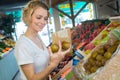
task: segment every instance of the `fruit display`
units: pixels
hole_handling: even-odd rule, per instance
[[[86,45],[88,44],[101,32],[106,26],[105,21],[107,20],[92,20],[88,21],[82,22],[82,24],[77,26],[76,28],[72,30],[72,37],[71,35],[72,39],[72,44],[74,45],[75,49],[79,49],[83,50]]]
[[[120,43],[119,37],[116,37],[116,35],[120,35],[118,33],[120,32],[116,33],[114,33],[112,32],[116,30],[119,31],[117,26],[115,29],[108,33],[110,34],[106,35],[110,38],[104,43],[98,45],[93,49],[89,55],[89,56],[84,65],[83,65],[85,70],[87,74],[90,74],[96,72],[100,67],[104,66],[106,62],[110,59],[111,59],[111,58],[113,54],[116,50],[118,46]]]
[[[109,39],[108,36],[109,32],[114,29],[116,28],[120,29],[120,23],[116,22],[112,22],[107,26],[106,27],[94,40],[90,43],[92,43],[96,46],[103,43],[107,43],[105,42]]]
[[[9,38],[2,40],[4,43],[10,47],[14,47],[15,45],[15,41],[10,38]]]
[[[10,38],[5,38],[7,37],[3,38],[2,38],[0,42],[0,59],[2,59],[6,53],[7,54],[15,45],[15,41],[14,41]]]
[[[120,52],[119,54],[120,48],[120,44],[114,54],[114,57],[111,58],[102,69],[102,70],[91,79],[96,80],[112,80],[110,79],[115,80],[120,80],[120,74],[119,76],[120,72],[119,69],[120,71],[120,66],[119,68],[120,64],[119,62],[120,60]],[[115,54],[116,54],[116,55],[115,56]],[[114,75],[114,76],[113,77],[113,75]]]
[[[0,52],[3,53],[7,52],[10,48],[2,42],[0,42]]]
[[[5,36],[1,34],[0,35],[0,39],[3,39]]]
[[[118,49],[119,44],[120,46],[120,42],[119,37],[117,41],[116,39],[119,35],[119,33],[115,33],[118,35],[116,38],[112,36],[111,37],[111,32],[113,35],[112,31],[116,29],[118,30],[119,29],[120,31],[120,23],[119,21],[117,22],[112,22],[105,27],[91,42],[85,46],[84,47],[82,51],[84,54],[88,54],[85,57],[83,62],[79,63],[76,67],[77,71],[78,70],[77,74],[79,74],[79,78],[81,79],[82,78],[83,80],[85,80],[83,79],[88,80],[94,77],[95,75],[100,73],[101,74],[103,73],[101,72],[104,68],[114,57],[115,55],[116,57],[116,51],[117,53],[116,49]],[[96,76],[96,79],[95,80],[98,78]]]
[[[85,52],[87,50],[91,50],[96,46],[92,43],[90,43],[88,44],[84,47]]]
[[[106,43],[108,41],[109,37],[108,34],[109,36],[110,31],[116,28],[120,29],[120,23],[116,22],[111,22],[110,24],[105,27],[105,29],[104,29],[100,32],[101,33],[97,35],[91,42],[84,46],[83,52],[87,55],[93,50],[91,49],[93,49],[98,45]]]
[[[105,25],[104,20],[100,20],[94,21],[95,20],[91,21],[86,21],[82,23],[83,24],[77,26],[76,28],[72,29],[71,30],[71,40],[66,39],[68,38],[62,39],[64,38],[59,39],[62,43],[62,50],[64,50],[69,49],[64,47],[69,46],[69,44],[65,43],[67,44],[63,45],[64,41],[70,41],[72,40],[73,41],[69,43],[71,44],[72,43],[72,48],[88,55],[84,55],[83,61],[78,64],[80,65],[77,65],[77,71],[81,79],[89,80],[88,77],[94,76],[94,75],[102,70],[102,69],[110,60],[115,54],[114,54],[117,48],[120,43],[120,40],[114,41],[116,42],[111,42],[112,44],[107,43],[110,38],[109,35],[110,31],[116,28],[119,28],[120,30],[120,23],[118,22],[112,22],[106,26],[106,23]],[[68,55],[66,55],[65,59],[61,61],[59,65],[53,70],[51,74],[52,78],[54,78],[54,76],[60,72],[69,61],[70,60],[72,59],[72,56]],[[58,37],[55,38],[58,40]],[[63,34],[61,34],[62,36],[63,38]],[[66,32],[61,32],[64,33]],[[54,38],[53,40],[55,40]]]
[[[7,52],[12,49],[4,43],[2,42],[0,42],[0,58],[1,60],[6,53]]]
[[[104,66],[106,62],[110,59],[117,48],[120,43],[120,40],[116,41],[111,47],[109,44],[106,44],[101,46],[95,47],[97,48],[93,50],[95,51],[92,51],[90,56],[86,62],[83,64],[85,65],[83,65],[85,70],[87,74],[90,74],[96,72],[97,70],[98,69],[103,66]],[[105,47],[108,46],[110,47]]]

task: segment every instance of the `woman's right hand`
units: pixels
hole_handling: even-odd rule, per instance
[[[59,43],[59,48],[58,52],[54,53],[53,54],[50,47],[48,47],[50,54],[50,64],[53,68],[57,67],[57,66],[59,63],[64,57],[68,52],[70,52],[71,48],[71,44],[70,47],[70,48],[64,51],[62,51],[61,44],[60,40]]]

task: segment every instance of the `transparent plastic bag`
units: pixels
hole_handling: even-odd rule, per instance
[[[109,61],[108,63],[107,61],[107,63],[99,73],[95,75],[93,79],[96,80],[120,80],[120,61],[119,63],[120,59],[120,44],[119,46],[115,52],[113,57],[112,55],[112,57]]]

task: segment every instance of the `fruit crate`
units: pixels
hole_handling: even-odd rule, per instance
[[[84,62],[80,63],[78,63],[78,65],[76,67],[78,73],[77,73],[80,77],[81,78],[84,80],[84,79],[87,80],[88,80],[93,77],[102,70],[105,65],[110,61],[110,58],[111,60],[113,56],[116,55],[115,52],[118,47],[118,46],[120,43],[120,41],[116,41],[113,46],[109,47],[106,45],[101,44],[101,45],[96,46],[86,58],[84,58]]]
[[[117,46],[112,46],[115,48],[110,47],[112,48],[107,48],[109,47],[105,44],[106,42],[106,41],[103,43],[102,44],[99,40],[99,44],[96,45],[95,48],[94,48],[90,51],[88,55],[85,56],[84,61],[83,63],[79,63],[76,67],[78,71],[79,76],[83,78],[83,80],[86,79],[84,80],[88,80],[88,78],[90,78],[97,74],[97,73],[101,71],[104,66],[113,56],[115,51],[116,51],[117,47]],[[113,29],[118,28],[120,29],[120,23],[116,22],[111,22],[98,36],[90,43],[93,43],[97,40],[103,39],[103,32],[107,30],[108,32],[106,36],[108,36],[109,32]],[[92,68],[90,64],[88,63],[92,63],[91,64],[96,66],[96,65],[100,67],[98,67]],[[98,57],[97,58],[97,53],[94,52],[97,51],[97,49],[99,53],[100,53]],[[92,56],[96,59],[91,59],[91,57]],[[117,45],[119,45],[120,43],[120,42],[119,40]],[[86,69],[89,67],[91,67],[91,69]],[[99,63],[100,59],[102,63]],[[92,70],[90,73],[89,70]],[[84,50],[83,53],[85,54]],[[111,53],[111,54],[108,53],[112,52]],[[105,58],[103,58],[104,55]],[[106,52],[109,51],[111,52]]]
[[[113,16],[115,17],[111,17],[108,19],[112,22],[120,22],[120,16]]]
[[[76,27],[76,30],[75,28],[72,34],[72,43],[75,47],[75,48],[79,49],[78,48],[82,50],[84,49],[84,46],[85,46],[91,42],[106,26],[105,23],[102,23],[106,21],[104,20],[91,20],[89,21],[83,22],[81,26],[80,24],[80,26]],[[85,44],[81,46],[79,46],[83,43],[85,43]]]
[[[98,45],[100,44],[104,44],[109,38],[108,37],[109,32],[114,29],[117,28],[119,28],[120,30],[120,23],[118,22],[112,22],[106,26],[105,29],[104,29],[99,33],[101,34],[99,34],[88,44],[84,47],[83,52],[87,55],[88,53],[89,55],[92,50],[93,49]],[[91,47],[94,46],[93,48]],[[92,49],[91,50],[91,48],[92,48]]]

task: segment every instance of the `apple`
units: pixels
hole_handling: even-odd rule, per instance
[[[91,50],[96,46],[92,43],[90,43],[86,45],[84,49],[86,51],[87,50]]]

